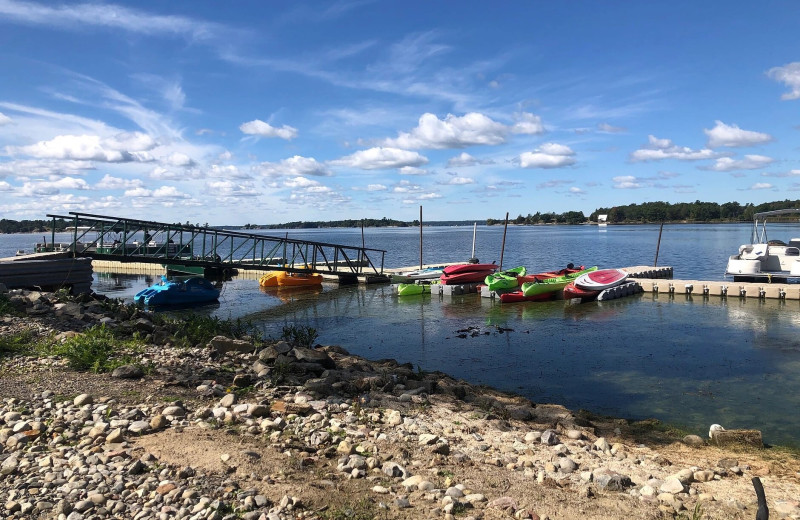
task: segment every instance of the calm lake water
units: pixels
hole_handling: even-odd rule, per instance
[[[728,428],[761,428],[767,442],[800,445],[800,302],[788,302],[710,298],[645,294],[616,301],[571,305],[563,301],[503,305],[474,295],[455,297],[424,296],[397,298],[388,286],[340,286],[325,283],[321,290],[259,289],[255,280],[236,279],[226,282],[219,303],[195,310],[224,318],[244,318],[258,325],[267,336],[279,337],[284,325],[307,325],[318,329],[320,343],[341,345],[353,353],[374,359],[391,357],[427,370],[439,370],[466,380],[516,392],[538,402],[552,402],[628,418],[656,418],[688,427],[703,436],[711,423],[719,423]],[[531,272],[559,268],[569,263],[614,267],[653,265],[660,227],[644,226],[609,226],[605,232],[593,226],[508,227],[503,266],[526,265]],[[749,238],[750,224],[664,226],[657,265],[673,266],[676,278],[722,280],[727,257]],[[472,227],[424,228],[424,263],[465,261],[472,253]],[[419,265],[419,230],[407,229],[365,229],[365,246],[386,250],[386,267]],[[154,281],[152,277],[95,273],[95,291],[127,299]],[[483,262],[500,261],[503,226],[478,227],[475,255]],[[289,230],[289,237],[360,246],[361,229],[336,230]],[[12,256],[17,249],[30,249],[39,235],[0,235],[0,257]],[[798,226],[773,224],[770,237],[786,240],[800,234]],[[476,333],[461,339],[459,331],[469,328]]]

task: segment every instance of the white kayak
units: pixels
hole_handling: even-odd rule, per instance
[[[391,276],[392,283],[414,282],[420,280],[429,280],[438,279],[443,273],[443,267],[436,267],[434,268],[426,268],[395,274]]]
[[[620,269],[604,269],[586,273],[575,279],[574,283],[577,287],[588,290],[602,290],[620,285],[627,279],[628,275],[626,272]]]

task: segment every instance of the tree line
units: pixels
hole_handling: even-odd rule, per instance
[[[520,215],[513,219],[509,219],[509,223],[520,225],[555,224],[582,224],[598,221],[598,215],[607,215],[607,222],[621,224],[632,223],[685,222],[751,222],[756,213],[781,209],[800,208],[800,200],[787,200],[777,201],[755,205],[751,203],[741,204],[737,202],[720,203],[697,201],[689,203],[648,202],[639,204],[634,203],[630,205],[599,208],[586,217],[582,211],[570,211],[562,213],[550,212]],[[490,219],[486,221],[487,225],[503,224],[505,219]]]
[[[0,219],[0,234],[19,233],[50,232],[54,226],[54,222],[52,219],[44,220],[25,220],[19,221],[7,219]],[[64,231],[66,227],[72,225],[72,223],[63,219],[55,219],[55,232]]]

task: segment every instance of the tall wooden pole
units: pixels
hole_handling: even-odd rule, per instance
[[[476,222],[474,223],[473,232],[472,249],[472,253],[469,262],[472,263],[478,263],[478,261],[475,256],[476,236],[477,224]]]
[[[420,269],[424,268],[423,267],[423,232],[422,209],[422,205],[420,205],[420,219],[419,217],[420,225],[420,241],[419,239],[420,245],[419,247],[420,251]]]
[[[654,267],[657,267],[657,262],[659,253],[661,237],[662,235],[664,222],[662,220],[659,233],[656,253],[654,261]]]
[[[499,271],[502,271],[503,260],[505,243],[506,239],[506,235],[508,222],[509,213],[507,212],[505,219],[504,230],[501,248],[501,253]]]

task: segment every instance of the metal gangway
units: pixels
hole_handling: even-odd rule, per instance
[[[215,269],[221,272],[230,272],[234,269],[255,270],[279,270],[297,273],[317,273],[337,276],[342,283],[353,283],[361,279],[366,282],[389,281],[383,272],[386,250],[293,239],[284,237],[242,232],[188,224],[173,224],[85,213],[69,212],[69,216],[47,214],[54,221],[50,247],[37,243],[37,251],[59,250],[69,252],[72,256],[123,262],[138,262]],[[55,219],[63,219],[74,223],[68,230],[73,234],[69,243],[56,243],[55,230]]]

